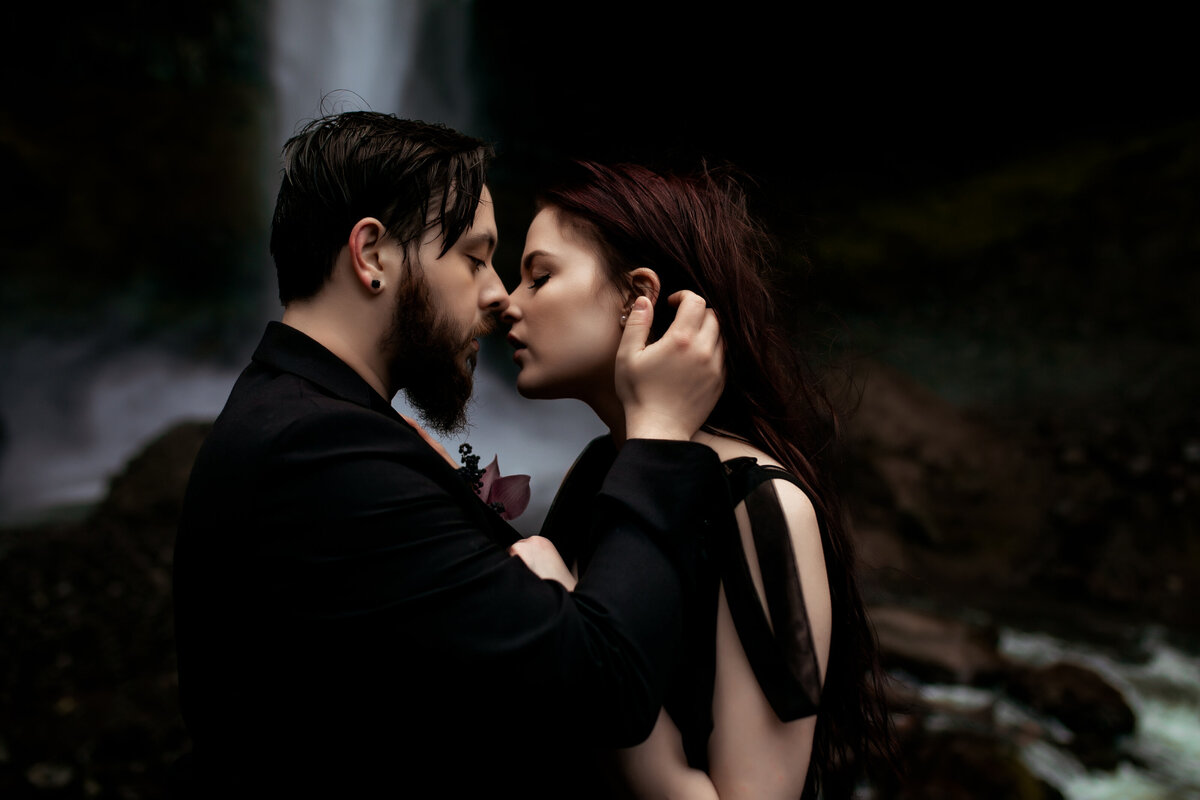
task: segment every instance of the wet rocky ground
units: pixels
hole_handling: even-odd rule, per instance
[[[1041,426],[1023,440],[973,420],[901,372],[873,363],[849,430],[847,483],[872,611],[887,666],[893,671],[892,704],[908,777],[904,784],[876,786],[876,798],[941,797],[1050,798],[1058,794],[1024,768],[1016,753],[1021,742],[1053,734],[1036,723],[999,723],[985,708],[955,706],[921,694],[923,683],[1001,690],[1041,718],[1074,732],[1071,747],[1085,764],[1109,769],[1118,757],[1115,742],[1133,726],[1132,710],[1105,678],[1076,665],[1030,667],[1006,659],[996,646],[998,624],[1044,630],[1121,649],[1131,620],[1165,623],[1183,639],[1196,631],[1196,560],[1188,561],[1166,545],[1129,548],[1121,531],[1177,527],[1197,504],[1200,467],[1190,453],[1137,467],[1105,457],[1103,446],[1084,447]],[[199,421],[174,426],[135,457],[113,482],[106,500],[81,518],[0,531],[0,654],[0,705],[6,712],[0,743],[0,795],[7,797],[157,797],[164,792],[172,759],[189,746],[176,706],[169,575],[175,524],[190,463],[210,423]],[[1104,516],[1115,532],[1089,539],[1084,552],[1063,556],[1078,543],[1061,507],[1098,500],[1115,507]],[[1147,482],[1147,470],[1171,478]]]

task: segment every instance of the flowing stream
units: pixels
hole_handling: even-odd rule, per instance
[[[1200,800],[1200,654],[1181,649],[1156,628],[1147,627],[1136,642],[1117,651],[1040,632],[1000,626],[999,651],[1012,662],[1037,668],[1064,661],[1093,671],[1121,693],[1136,717],[1134,732],[1117,742],[1118,766],[1113,770],[1088,769],[1068,748],[1074,734],[1057,720],[1042,716],[998,690],[957,685],[921,684],[905,673],[893,676],[912,687],[936,711],[926,725],[933,729],[955,730],[976,725],[981,718],[990,718],[1000,736],[1018,743],[1020,758],[1031,771],[1061,792],[1067,800]]]
[[[1088,771],[1068,752],[1041,741],[1027,745],[1021,754],[1027,765],[1071,800],[1197,800],[1200,796],[1200,659],[1170,644],[1160,630],[1149,626],[1137,647],[1139,658],[1120,658],[1080,643],[1064,641],[1042,633],[1007,630],[1001,634],[1001,651],[1012,659],[1035,666],[1066,660],[1089,668],[1120,690],[1136,716],[1135,731],[1120,748],[1127,757],[1114,772]]]

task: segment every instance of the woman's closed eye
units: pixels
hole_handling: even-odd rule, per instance
[[[548,273],[538,277],[533,278],[529,286],[530,289],[535,290],[539,288],[547,282],[550,276]]]

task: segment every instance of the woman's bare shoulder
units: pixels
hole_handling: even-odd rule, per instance
[[[760,465],[782,466],[775,458],[759,448],[747,442],[732,435],[702,430],[692,437],[693,442],[704,444],[714,451],[722,461],[743,457],[754,457]]]
[[[758,447],[734,436],[717,432],[702,430],[693,437],[693,441],[710,447],[723,462],[736,458],[747,457],[755,458],[759,465],[768,465],[783,468],[778,460]],[[776,481],[777,491],[786,510],[804,517],[811,516],[814,512],[810,499],[804,491],[784,480],[780,479]],[[811,522],[815,523],[815,516]]]

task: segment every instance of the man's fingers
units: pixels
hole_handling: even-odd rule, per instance
[[[649,335],[653,318],[653,310],[648,298],[638,296],[627,318],[625,326],[618,348],[617,358],[627,357],[645,348]]]

